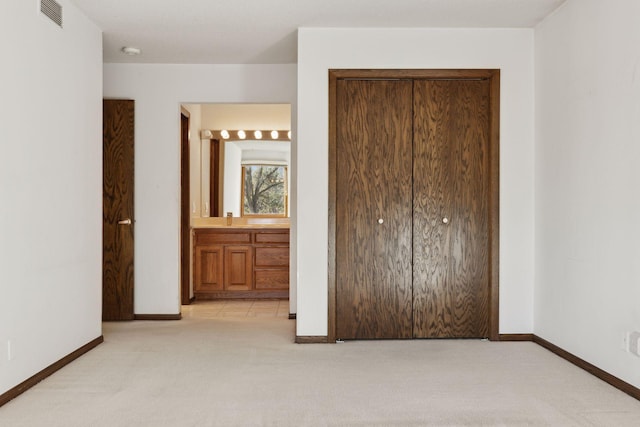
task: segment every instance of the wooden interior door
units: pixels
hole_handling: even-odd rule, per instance
[[[422,338],[487,337],[489,333],[489,205],[489,116],[490,80],[415,80],[414,92],[413,263],[413,336]]]
[[[217,217],[221,216],[220,208],[221,202],[221,193],[220,188],[221,187],[220,168],[221,158],[220,139],[211,139],[210,142],[210,217]]]
[[[181,304],[188,305],[191,301],[190,296],[191,292],[190,285],[191,249],[191,241],[190,220],[191,216],[190,185],[190,151],[189,147],[190,143],[189,139],[190,117],[184,111],[181,115],[181,195],[180,222],[180,282]]]
[[[411,244],[412,198],[411,184],[412,168],[412,81],[354,80],[338,80],[336,94],[337,124],[336,249],[336,336],[341,339],[408,338],[412,336]]]
[[[134,100],[103,100],[103,303],[102,307],[103,319],[107,321],[120,320],[132,320],[134,316],[134,143]]]

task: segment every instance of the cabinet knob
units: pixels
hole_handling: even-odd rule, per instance
[[[446,217],[445,216],[442,220],[442,221],[444,224],[448,224],[449,223],[449,219]]]
[[[382,224],[384,223],[384,219],[380,218],[379,218],[377,222],[379,223],[377,224]]]

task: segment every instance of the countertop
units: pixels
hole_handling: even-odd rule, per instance
[[[227,225],[227,217],[205,217],[201,218],[191,218],[191,228],[244,228],[267,229],[290,229],[290,222],[289,218],[260,218],[232,217],[232,225]]]

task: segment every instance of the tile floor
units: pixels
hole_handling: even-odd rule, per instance
[[[182,317],[191,318],[239,317],[259,317],[288,318],[289,314],[289,300],[265,299],[230,299],[226,300],[196,301],[190,305],[182,305]]]

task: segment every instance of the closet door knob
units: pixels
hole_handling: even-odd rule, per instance
[[[384,223],[384,219],[380,218],[379,218],[377,222],[379,223],[377,224],[382,224]]]
[[[444,224],[448,224],[449,223],[449,219],[446,217],[445,216],[442,220],[442,221]]]

